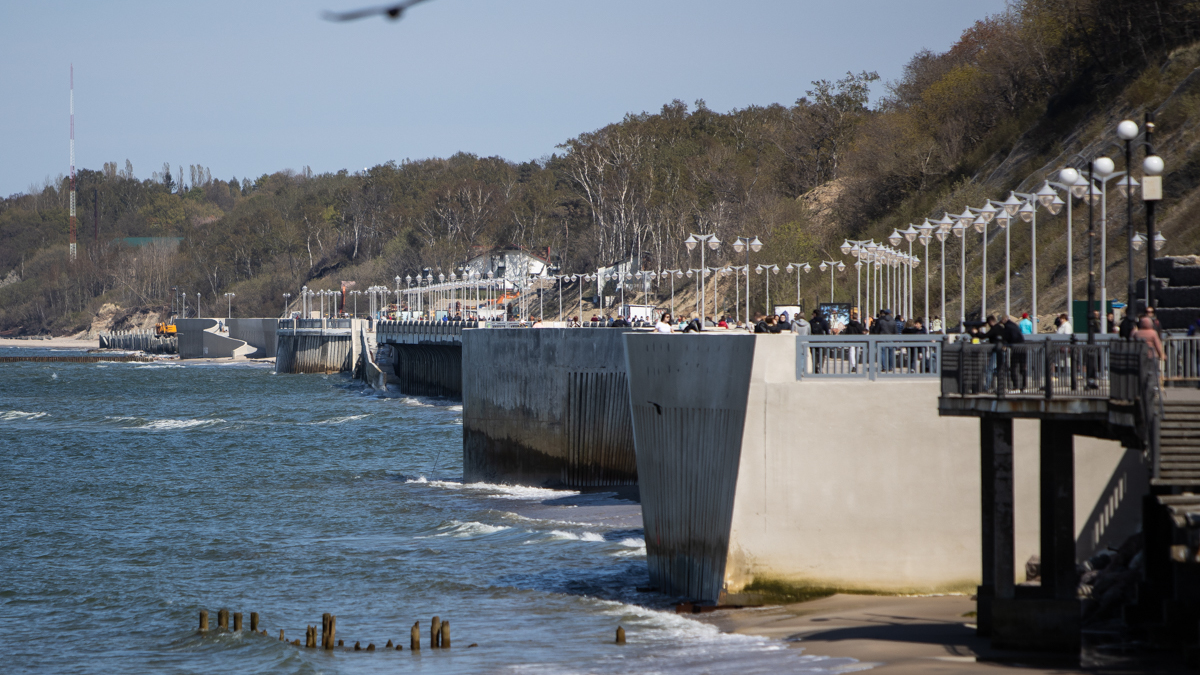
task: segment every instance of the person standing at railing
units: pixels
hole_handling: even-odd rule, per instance
[[[1147,354],[1153,359],[1161,360],[1165,359],[1165,354],[1161,338],[1159,337],[1158,332],[1154,330],[1153,323],[1150,317],[1143,317],[1139,322],[1139,326],[1138,330],[1134,331],[1133,336],[1147,344]]]
[[[811,334],[809,322],[799,315],[797,315],[795,320],[791,321],[791,333],[798,335],[809,335]]]
[[[859,312],[857,308],[851,310],[850,317],[843,334],[850,335],[860,335],[867,334],[867,329],[859,319]]]
[[[1013,389],[1020,390],[1025,389],[1026,379],[1027,356],[1023,348],[1015,347],[1025,342],[1025,333],[1022,327],[1009,316],[1003,317],[1003,341],[1009,348],[1010,352],[1009,377],[1010,385]]]
[[[1018,324],[1021,333],[1025,335],[1033,334],[1033,324],[1029,317],[1029,313],[1023,313],[1022,318]]]
[[[1064,313],[1059,315],[1057,323],[1056,333],[1062,335],[1069,335],[1073,332],[1073,328],[1069,320],[1068,315]]]

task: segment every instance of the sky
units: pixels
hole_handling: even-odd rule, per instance
[[[716,111],[795,101],[818,79],[837,80],[849,72],[876,70],[885,81],[899,79],[905,63],[921,48],[944,52],[974,21],[1004,10],[1006,0],[429,0],[408,10],[399,22],[377,17],[339,24],[321,19],[322,11],[370,7],[373,0],[281,0],[170,2],[111,0],[104,2],[16,2],[0,2],[0,86],[0,196],[24,192],[69,171],[69,72],[74,64],[76,168],[100,169],[105,161],[132,162],[136,177],[146,178],[168,161],[172,167],[200,164],[222,179],[249,177],[308,166],[316,173],[361,169],[385,162],[448,156],[459,151],[523,161],[549,156],[561,142],[638,112],[657,112],[665,102],[703,100]]]

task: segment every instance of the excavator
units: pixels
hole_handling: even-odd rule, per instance
[[[177,335],[177,328],[172,319],[171,321],[158,323],[155,327],[155,335],[161,337],[171,337]]]

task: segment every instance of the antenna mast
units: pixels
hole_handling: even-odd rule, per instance
[[[70,240],[70,259],[73,263],[76,259],[76,183],[74,137],[73,77],[73,64],[71,64],[70,71]]]

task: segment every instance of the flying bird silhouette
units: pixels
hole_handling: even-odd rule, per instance
[[[340,13],[327,11],[322,14],[325,19],[331,21],[350,21],[377,15],[385,15],[392,20],[397,20],[401,18],[404,11],[410,7],[426,0],[408,0],[396,4],[367,8]]]

